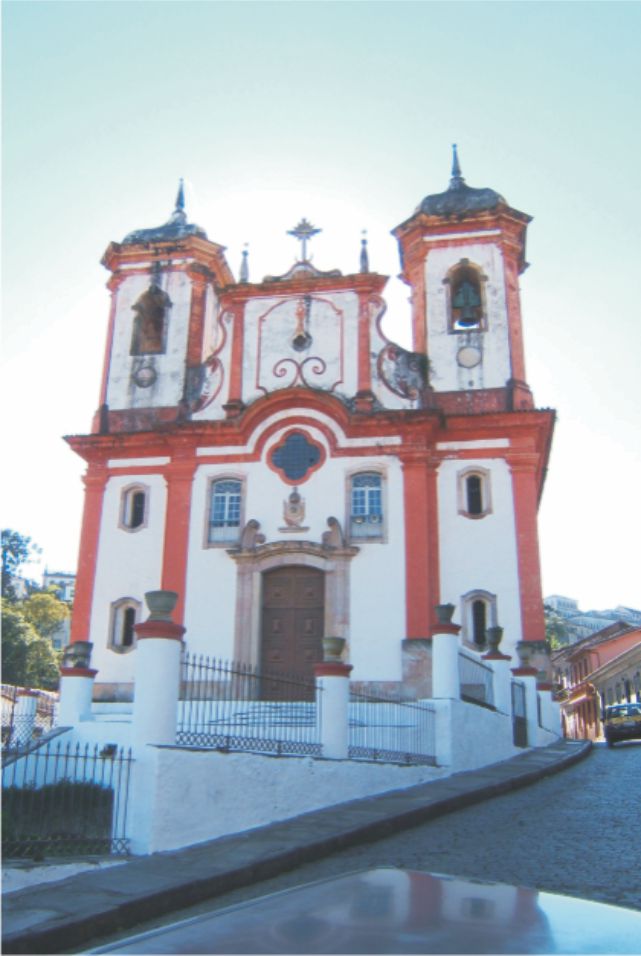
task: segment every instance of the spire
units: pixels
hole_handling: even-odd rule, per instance
[[[249,281],[248,253],[248,245],[249,244],[245,243],[242,253],[242,257],[240,269],[240,276],[239,280],[241,283],[245,283]]]
[[[459,188],[465,184],[465,181],[461,173],[461,169],[458,157],[457,148],[457,144],[452,144],[452,149],[453,153],[452,158],[452,165],[449,189],[455,189]]]
[[[362,234],[360,256],[360,273],[369,273],[369,260],[367,242],[367,231],[363,229]]]
[[[179,186],[175,206],[175,212],[185,212],[185,206],[184,183],[182,176],[179,181]]]

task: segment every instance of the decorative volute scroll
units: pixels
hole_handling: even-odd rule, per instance
[[[240,551],[253,551],[258,545],[263,544],[266,540],[264,534],[259,532],[260,524],[256,519],[250,519],[245,525],[241,534],[240,543]]]

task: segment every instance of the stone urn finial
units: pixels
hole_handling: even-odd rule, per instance
[[[345,638],[333,636],[329,636],[322,639],[324,662],[340,662],[342,657],[346,642]]]
[[[534,650],[530,642],[526,641],[519,641],[516,646],[516,651],[519,659],[520,667],[526,668],[531,666],[531,659],[533,651]]]
[[[148,620],[153,621],[161,620],[170,621],[172,613],[176,605],[178,598],[178,593],[173,591],[165,590],[157,590],[144,593],[145,599],[150,612]]]
[[[86,641],[77,641],[68,644],[63,653],[62,667],[66,668],[80,668],[89,669],[93,643]]]
[[[453,615],[455,610],[455,605],[448,603],[444,604],[435,605],[435,610],[437,617],[438,624],[451,624]]]
[[[495,654],[499,652],[499,646],[503,637],[503,628],[499,626],[494,626],[486,629],[486,636],[489,653]]]

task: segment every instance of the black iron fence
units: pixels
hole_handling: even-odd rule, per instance
[[[53,726],[58,695],[53,692],[41,690],[30,691],[31,694],[37,694],[35,715],[22,714],[18,705],[19,695],[27,689],[15,685],[1,684],[2,726],[1,739],[3,749],[27,745],[32,741],[38,739],[48,732]]]
[[[59,742],[47,744],[17,757],[2,770],[2,853],[5,858],[29,858],[38,860],[48,857],[128,852],[127,821],[129,787],[132,761],[131,752],[110,746],[102,747]]]
[[[350,690],[348,756],[352,759],[373,760],[406,764],[436,764],[435,731],[435,710],[429,705],[420,701],[403,700],[399,694],[370,694]]]
[[[315,680],[294,675],[264,673],[248,665],[186,654],[183,660],[177,734],[177,743],[185,746],[277,754],[320,755],[320,712],[322,695]]]
[[[461,698],[465,701],[492,709],[494,709],[493,674],[492,668],[479,660],[462,651],[459,651],[459,676],[461,692]]]
[[[512,714],[513,730],[513,742],[516,747],[527,747],[528,743],[526,701],[526,695],[525,686],[521,681],[511,680],[511,687]]]

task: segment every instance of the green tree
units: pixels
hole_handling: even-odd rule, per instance
[[[22,612],[25,618],[33,627],[40,637],[51,639],[60,626],[70,615],[70,610],[68,605],[57,597],[54,588],[43,591],[38,591],[31,594],[21,603]]]
[[[549,643],[552,650],[556,650],[570,643],[570,635],[563,617],[556,612],[553,608],[548,605],[544,605],[546,632],[546,638]]]
[[[40,548],[32,542],[31,538],[11,529],[2,529],[1,533],[2,549],[2,597],[6,600],[16,600],[14,583],[19,574],[20,568],[33,557],[40,553]]]
[[[20,604],[4,601],[2,609],[2,681],[8,683],[23,686],[50,689],[57,687],[59,676],[59,659],[50,640],[39,635],[32,624],[25,617]]]

